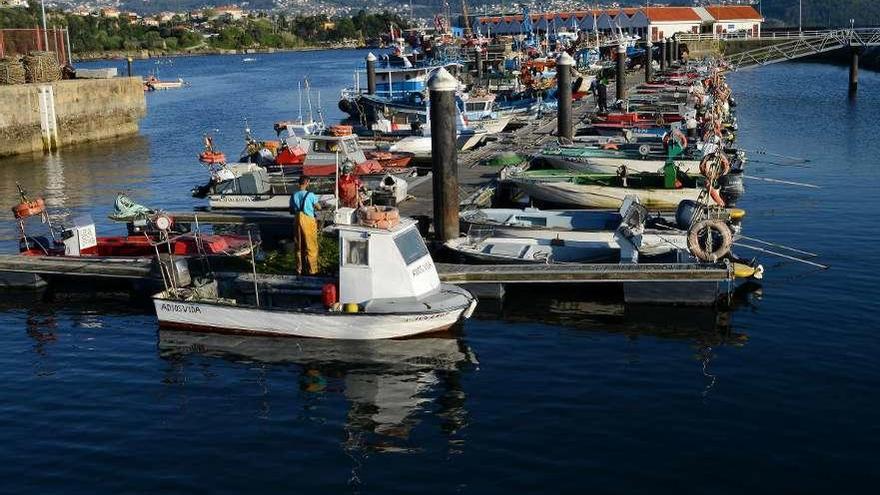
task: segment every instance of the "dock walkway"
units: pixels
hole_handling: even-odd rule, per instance
[[[533,153],[556,139],[555,133],[557,122],[556,112],[552,112],[541,118],[509,132],[503,132],[490,137],[490,141],[475,149],[459,153],[459,167],[458,172],[459,194],[462,204],[472,204],[480,190],[497,179],[499,169],[483,166],[484,161],[504,151],[510,151],[528,154]],[[431,215],[433,207],[433,181],[425,181],[410,187],[409,194],[413,197],[398,205],[402,214],[406,216]],[[572,119],[575,128],[585,119],[595,113],[596,106],[595,99],[591,94],[572,104]],[[644,79],[643,72],[628,72],[626,88],[630,88],[642,83]],[[608,87],[608,101],[610,105],[616,98],[614,84]]]

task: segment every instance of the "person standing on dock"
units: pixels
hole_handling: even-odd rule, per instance
[[[351,161],[346,161],[342,167],[342,173],[339,177],[338,182],[338,189],[339,207],[358,208],[361,204],[360,192],[362,188],[362,182],[353,174],[355,166]]]
[[[603,77],[600,81],[597,86],[597,104],[599,109],[599,113],[607,113],[607,80]]]
[[[309,177],[303,175],[299,180],[299,191],[291,195],[290,206],[290,213],[295,216],[295,253],[297,274],[315,275],[318,271],[318,263],[319,247],[317,233],[316,211],[321,209],[317,196],[308,190],[310,183]]]

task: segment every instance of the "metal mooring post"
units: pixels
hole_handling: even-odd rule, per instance
[[[455,93],[459,83],[445,68],[440,68],[428,81],[430,105],[430,124],[433,179],[433,210],[435,235],[439,241],[444,242],[459,237],[459,201],[456,111]]]
[[[558,104],[557,119],[557,135],[559,139],[567,142],[571,142],[573,138],[572,121],[572,95],[571,68],[574,64],[574,60],[568,53],[564,52],[556,59],[557,95]]]

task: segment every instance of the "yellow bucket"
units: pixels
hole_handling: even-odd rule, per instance
[[[343,312],[348,313],[358,313],[359,311],[359,307],[357,303],[345,303],[343,306]]]

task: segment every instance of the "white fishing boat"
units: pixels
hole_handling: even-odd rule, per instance
[[[470,317],[476,305],[476,299],[467,291],[456,286],[441,284],[433,261],[417,228],[417,222],[405,218],[393,225],[391,212],[382,212],[390,225],[388,229],[375,228],[353,220],[355,210],[341,209],[337,213],[337,228],[339,236],[340,263],[337,277],[326,279],[323,302],[304,296],[291,301],[272,298],[260,305],[258,296],[254,304],[218,296],[215,290],[168,285],[166,289],[154,296],[154,305],[161,325],[189,330],[334,339],[368,340],[406,337],[448,329],[462,320]],[[328,301],[326,294],[335,292],[338,286],[338,301]],[[363,214],[356,217],[374,220],[379,217],[371,214]],[[306,285],[314,287],[314,279]]]
[[[216,171],[212,173],[212,178],[208,185],[194,189],[194,196],[207,198],[212,209],[283,210],[288,210],[291,195],[298,190],[297,183],[284,177],[272,178],[265,168],[252,164],[230,164],[228,165],[215,165]],[[408,194],[408,184],[405,179],[391,174],[373,174],[359,177],[366,189],[373,195],[380,194],[393,200],[395,204],[404,201]],[[336,176],[314,176],[313,181],[314,191],[324,206],[331,206],[335,204],[335,197],[333,190]]]
[[[563,182],[543,182],[524,179],[511,179],[515,184],[532,198],[552,203],[571,205],[588,208],[612,208],[615,204],[619,204],[628,194],[635,194],[647,208],[669,210],[673,209],[683,200],[697,200],[701,189],[694,188],[670,189],[653,188],[649,189],[635,189]]]
[[[513,184],[531,198],[550,203],[588,208],[613,209],[619,207],[628,195],[636,196],[640,204],[651,210],[675,210],[682,200],[696,200],[702,190],[704,178],[679,175],[680,187],[664,188],[664,176],[660,174],[635,174],[628,176],[622,176],[611,174],[597,174],[575,173],[557,170],[537,170],[505,174],[502,178]]]
[[[469,225],[467,238],[453,239],[446,246],[472,260],[483,262],[522,263],[555,263],[619,261],[622,239],[628,249],[634,249],[643,256],[657,256],[688,248],[686,231],[677,230],[673,224],[662,230],[644,228],[649,215],[634,196],[627,196],[618,210],[582,211],[543,211],[532,208],[522,210],[490,209],[462,213],[462,221]]]
[[[642,144],[638,152],[634,153],[619,150],[580,146],[566,146],[545,148],[536,157],[552,167],[558,169],[610,174],[614,174],[624,166],[629,173],[653,173],[662,172],[666,162],[666,158],[649,154],[650,147],[646,144]],[[688,174],[699,174],[700,159],[674,159],[673,162],[681,172]]]
[[[396,142],[389,147],[389,151],[395,153],[413,153],[413,158],[424,160],[431,158],[432,146],[431,137],[428,130],[428,135],[418,136],[408,136]],[[487,134],[486,129],[471,129],[459,130],[457,137],[457,143],[459,150],[464,151],[471,149],[480,143]]]

